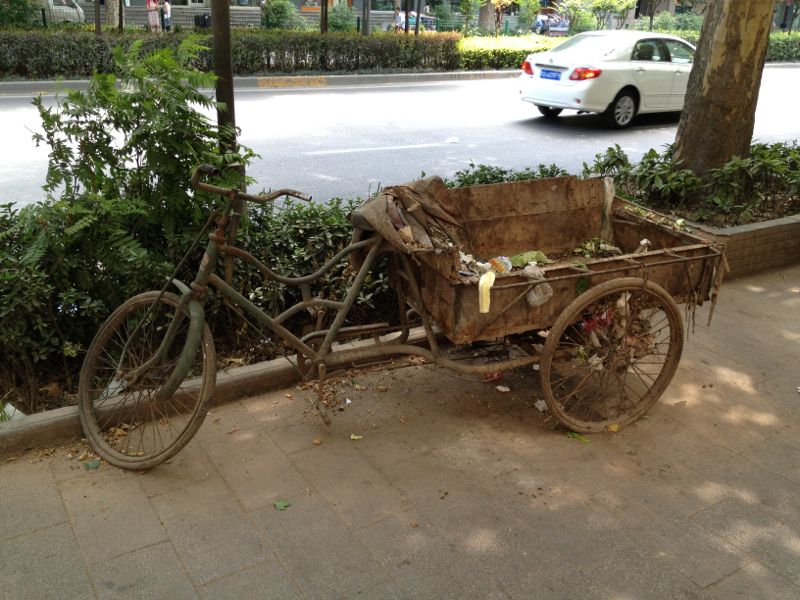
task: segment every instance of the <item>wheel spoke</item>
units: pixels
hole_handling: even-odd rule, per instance
[[[113,464],[126,468],[140,469],[152,467],[173,455],[188,441],[204,419],[213,388],[214,370],[213,344],[208,329],[204,327],[201,345],[192,358],[186,377],[200,377],[191,387],[181,384],[170,398],[158,394],[175,369],[188,335],[190,319],[178,307],[180,300],[175,294],[151,292],[133,298],[121,306],[101,328],[87,353],[79,386],[79,408],[87,437],[100,455]],[[161,360],[142,369],[155,356],[174,318],[180,320]],[[128,377],[136,371],[136,378]]]
[[[680,314],[672,298],[657,285],[632,278],[624,278],[600,284],[579,297],[568,307],[551,328],[545,347],[540,371],[543,375],[543,390],[552,412],[566,426],[581,432],[600,431],[612,423],[627,424],[642,414],[656,400],[670,380],[677,366],[683,341]],[[566,355],[569,359],[554,358]]]

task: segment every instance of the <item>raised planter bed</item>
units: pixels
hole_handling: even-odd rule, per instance
[[[800,262],[800,214],[769,221],[726,228],[719,228],[703,225],[693,224],[692,228],[703,237],[725,246],[727,261],[730,269],[725,278],[737,277]]]

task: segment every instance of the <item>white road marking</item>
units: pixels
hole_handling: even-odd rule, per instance
[[[331,155],[368,152],[399,150],[436,147],[442,146],[446,144],[446,142],[438,142],[434,143],[419,144],[407,145],[401,145],[377,147],[357,148],[331,150],[327,150],[304,152],[303,155],[308,156]]]

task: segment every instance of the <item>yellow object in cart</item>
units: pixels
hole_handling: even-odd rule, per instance
[[[479,313],[488,313],[490,309],[490,290],[495,281],[495,271],[491,269],[480,277],[478,285],[479,297]]]

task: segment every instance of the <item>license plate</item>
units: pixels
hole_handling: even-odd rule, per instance
[[[540,77],[544,79],[556,80],[560,80],[561,73],[558,71],[546,69],[542,69],[540,72]]]

